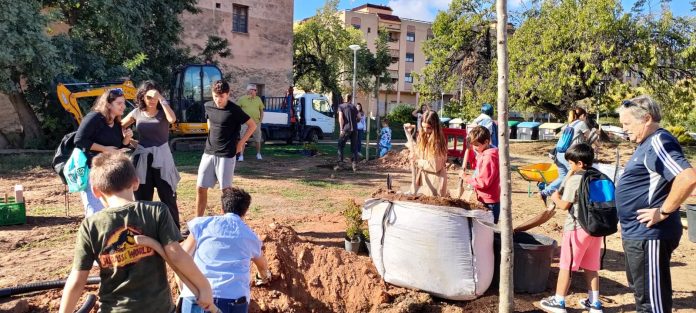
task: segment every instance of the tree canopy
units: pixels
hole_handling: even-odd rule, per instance
[[[696,125],[696,115],[692,109],[696,101],[696,64],[695,60],[696,46],[696,19],[692,17],[674,17],[665,5],[661,14],[641,13],[646,1],[638,2],[632,11],[623,11],[620,0],[543,0],[535,2],[519,16],[520,23],[509,38],[510,100],[512,108],[519,111],[550,112],[561,118],[569,108],[580,103],[589,104],[589,109],[602,112],[613,111],[621,100],[639,94],[650,94],[662,103],[667,123],[689,120]],[[425,95],[438,90],[454,91],[461,84],[463,102],[454,101],[445,111],[467,118],[483,102],[493,102],[496,86],[490,78],[495,76],[495,55],[488,52],[495,36],[487,33],[494,20],[491,15],[494,0],[454,0],[447,11],[439,13],[433,25],[434,38],[426,43],[424,51],[433,62],[422,70],[418,90]]]
[[[54,87],[56,82],[90,82],[112,80],[127,77],[137,82],[146,79],[152,79],[164,85],[169,83],[174,68],[184,64],[225,55],[227,42],[220,38],[211,38],[202,56],[192,56],[188,49],[180,47],[179,35],[183,28],[178,18],[185,11],[196,13],[196,0],[125,0],[121,1],[99,0],[92,1],[76,0],[29,0],[25,1],[0,1],[0,31],[5,41],[0,48],[0,91],[8,95],[23,124],[24,139],[13,143],[19,146],[42,146],[47,139],[53,143],[66,132],[68,127],[62,120],[66,115],[55,101]]]

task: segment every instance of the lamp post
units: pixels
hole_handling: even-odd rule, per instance
[[[360,48],[360,46],[354,44],[349,46],[350,49],[353,50],[354,59],[353,66],[353,73],[352,94],[352,104],[355,105],[356,101],[355,97],[356,83],[357,60],[357,52]],[[351,146],[351,150],[356,148]]]
[[[444,107],[444,91],[441,91],[441,103],[440,108],[439,117],[442,118],[442,115]]]
[[[355,99],[356,79],[357,59],[357,52],[360,48],[360,46],[358,45],[350,45],[349,48],[354,51],[353,52],[354,56],[353,73],[352,96],[352,101],[354,105],[356,103]]]

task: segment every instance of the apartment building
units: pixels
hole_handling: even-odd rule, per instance
[[[257,84],[259,96],[283,96],[289,86],[293,84],[293,16],[294,0],[235,0],[231,1],[213,0],[199,0],[197,6],[201,12],[196,14],[184,13],[179,17],[184,29],[181,34],[182,44],[192,49],[192,53],[199,53],[205,48],[208,36],[213,35],[228,39],[231,52],[229,57],[220,59],[223,74],[229,74],[233,99],[245,93],[245,88],[248,83]]]
[[[361,31],[371,52],[375,52],[375,41],[378,37],[378,30],[383,27],[389,34],[389,41],[388,45],[392,58],[392,63],[388,69],[391,73],[392,85],[391,90],[382,87],[376,100],[373,95],[369,95],[359,94],[356,98],[366,109],[368,101],[373,112],[378,112],[382,115],[398,103],[411,104],[415,106],[418,102],[418,94],[413,87],[414,81],[413,73],[419,72],[428,62],[422,50],[423,42],[432,37],[432,23],[404,18],[393,15],[393,10],[388,6],[365,4],[352,9],[339,12],[339,18],[344,22],[346,27],[352,27]],[[381,104],[378,111],[376,103]]]

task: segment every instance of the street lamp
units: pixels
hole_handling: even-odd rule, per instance
[[[441,94],[441,100],[440,111],[439,115],[441,119],[443,111],[444,105],[444,91],[442,91]]]
[[[348,47],[353,51],[354,56],[353,73],[352,96],[352,104],[356,103],[355,99],[356,79],[357,58],[357,52],[360,48],[360,46],[355,44]]]

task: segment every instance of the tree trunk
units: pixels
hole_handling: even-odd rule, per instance
[[[501,207],[499,225],[501,232],[501,256],[499,290],[499,313],[513,312],[514,308],[513,257],[512,217],[511,212],[511,182],[508,128],[507,122],[508,118],[508,66],[507,43],[507,15],[506,0],[497,0],[496,8],[497,12],[497,56],[498,76],[497,97],[499,137],[499,154],[501,193]]]
[[[27,102],[22,93],[14,92],[8,94],[8,97],[18,115],[19,120],[22,126],[22,134],[23,136],[21,146],[16,148],[22,148],[29,142],[42,138],[43,136],[41,125],[35,113],[28,102]]]

